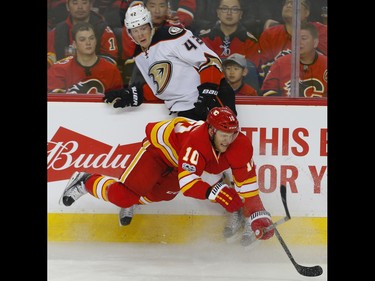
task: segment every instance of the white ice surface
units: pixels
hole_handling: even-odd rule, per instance
[[[267,240],[260,243],[251,249],[245,249],[237,243],[230,244],[218,242],[201,241],[182,245],[176,244],[115,243],[81,242],[48,242],[48,281],[253,281],[297,281],[302,280],[321,281],[327,281],[327,246],[302,246],[290,245],[285,241],[296,262],[304,266],[320,265],[323,269],[323,274],[316,277],[304,277],[298,273],[279,243],[271,243]]]

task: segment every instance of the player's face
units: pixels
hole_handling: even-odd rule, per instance
[[[214,135],[214,141],[215,149],[220,152],[222,153],[226,151],[231,143],[232,143],[238,134],[239,133],[227,133],[219,130],[218,129]]]
[[[163,24],[166,19],[168,15],[169,10],[167,0],[148,0],[146,5],[151,14],[152,18],[153,25],[156,26]]]
[[[133,38],[142,48],[147,49],[149,46],[151,42],[151,37],[152,32],[151,27],[149,24],[144,24],[144,25],[131,29],[130,30],[131,35]]]
[[[75,46],[77,54],[84,55],[91,55],[95,53],[96,43],[97,43],[95,35],[93,29],[88,29],[90,30],[78,31],[76,35]]]

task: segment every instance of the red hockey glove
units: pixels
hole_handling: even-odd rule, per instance
[[[227,185],[223,183],[219,182],[213,187],[209,189],[208,190],[208,194],[207,198],[210,200],[214,200],[219,203],[229,212],[233,212],[239,210],[243,205],[243,201],[234,188],[231,188]]]
[[[274,229],[271,230],[267,232],[266,233],[264,229],[272,224],[270,213],[264,210],[260,211],[258,211],[253,213],[250,217],[250,221],[251,227],[255,234],[257,239],[266,240],[270,238],[274,235]]]

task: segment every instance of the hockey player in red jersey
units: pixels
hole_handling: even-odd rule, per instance
[[[88,193],[97,198],[114,204],[122,208],[126,208],[136,204],[148,204],[152,202],[167,201],[172,200],[180,191],[185,196],[218,203],[229,212],[236,212],[242,208],[246,222],[243,237],[251,235],[251,231],[258,235],[257,239],[268,239],[274,235],[274,230],[263,233],[263,229],[272,224],[271,216],[265,209],[259,194],[255,164],[253,160],[253,148],[250,139],[239,131],[239,123],[234,113],[227,107],[215,107],[209,111],[206,121],[197,121],[181,117],[150,123],[146,126],[146,137],[143,142],[142,147],[119,179],[98,174],[89,174],[85,172],[75,172],[68,183],[60,199],[65,206],[69,206],[83,195]],[[229,168],[232,172],[234,189],[223,182],[222,173]]]

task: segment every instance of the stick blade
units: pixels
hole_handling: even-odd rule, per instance
[[[314,277],[319,276],[323,273],[323,270],[321,266],[317,265],[312,267],[309,267],[298,265],[297,264],[296,268],[299,273],[304,276],[310,277]]]
[[[294,259],[287,246],[278,231],[276,227],[275,230],[275,234],[283,248],[285,252],[295,267],[298,273],[302,275],[307,277],[311,277],[320,276],[323,272],[323,271],[322,267],[318,265],[310,267],[304,266],[297,263]],[[288,219],[291,219],[287,204],[286,191],[286,186],[281,184],[280,188],[280,192],[285,211]]]

